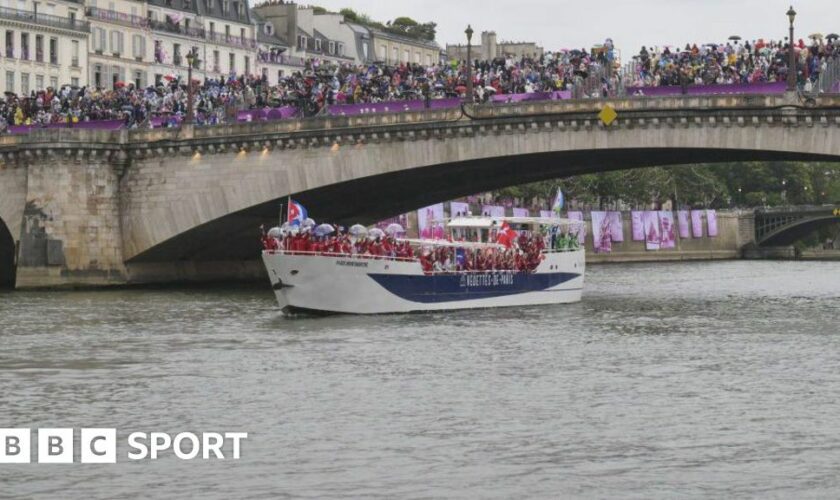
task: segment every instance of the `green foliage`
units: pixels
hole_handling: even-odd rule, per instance
[[[418,22],[408,17],[402,16],[404,17],[399,17],[395,19],[391,22],[391,26],[399,29],[403,29],[407,31],[410,28],[418,26]]]
[[[343,16],[344,16],[346,20],[348,20],[352,22],[357,22],[358,20],[358,15],[353,9],[349,8],[344,8],[339,11],[339,13]]]
[[[328,13],[328,10],[325,8],[317,6],[316,6],[314,7],[313,8],[313,13],[316,15],[320,15]]]
[[[437,24],[433,22],[420,23],[409,17],[403,16],[397,18],[384,24],[372,19],[366,14],[357,12],[350,8],[345,8],[338,11],[348,21],[357,23],[365,26],[416,39],[433,41],[436,36],[436,32]],[[317,9],[322,9],[319,7],[315,7],[317,15]]]
[[[560,180],[545,181],[503,189],[495,193],[501,197],[522,199],[526,204],[537,198],[547,202],[551,200],[557,187],[562,186],[567,199],[595,207],[607,208],[620,203],[626,206],[643,208],[671,201],[675,207],[708,207],[712,208],[774,206],[783,205],[840,204],[840,165],[820,163],[766,162],[750,162],[646,168],[581,175]]]

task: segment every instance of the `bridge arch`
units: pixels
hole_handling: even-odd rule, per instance
[[[0,290],[9,289],[13,289],[15,285],[16,275],[16,248],[15,241],[9,229],[1,218],[0,220]]]
[[[808,217],[780,227],[764,235],[757,243],[760,246],[789,246],[802,239],[821,228],[833,225],[840,225],[840,217],[832,214]]]
[[[549,104],[488,111],[488,116],[443,116],[425,121],[423,116],[374,116],[295,123],[296,129],[280,129],[291,125],[249,125],[222,131],[197,131],[188,146],[159,132],[154,146],[131,162],[121,182],[121,212],[124,254],[127,262],[167,262],[183,260],[240,260],[258,255],[257,226],[278,220],[280,205],[290,195],[309,207],[318,219],[365,222],[465,195],[528,182],[613,170],[678,164],[762,161],[840,161],[840,112],[837,108],[801,109],[782,103],[729,97],[717,99],[627,101],[616,125],[604,126],[596,118],[599,103]]]

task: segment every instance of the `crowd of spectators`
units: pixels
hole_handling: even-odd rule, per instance
[[[423,67],[415,63],[393,66],[377,63],[362,66],[327,64],[314,60],[308,61],[304,70],[283,78],[275,85],[270,85],[261,77],[231,76],[225,79],[210,79],[193,82],[195,120],[197,124],[215,124],[234,119],[240,110],[294,107],[300,116],[313,116],[329,105],[368,103],[402,100],[429,100],[451,97],[466,97],[468,74],[472,75],[475,101],[486,101],[493,95],[569,90],[581,85],[591,75],[603,73],[604,60],[579,50],[548,53],[539,59],[500,58],[490,61],[475,61],[471,72],[462,61]],[[169,76],[155,85],[140,89],[129,83],[119,82],[111,89],[65,86],[59,89],[48,88],[20,96],[7,92],[0,101],[0,126],[66,124],[70,126],[83,121],[122,120],[126,127],[176,126],[187,113],[187,83],[174,76]],[[607,92],[611,82],[605,79],[591,94]]]
[[[749,84],[786,81],[788,73],[790,48],[788,42],[758,40],[742,42],[738,37],[734,37],[725,43],[689,44],[682,48],[669,46],[657,48],[643,46],[624,75],[624,85],[628,87],[642,87],[735,84]],[[809,45],[800,39],[793,48],[797,62],[797,82],[803,89],[808,90],[814,85],[831,60],[840,57],[840,46],[835,35],[825,40],[820,36],[814,36]]]
[[[565,50],[547,53],[539,58],[499,58],[487,61],[474,61],[472,68],[458,61],[427,66],[408,64],[393,66],[377,63],[359,66],[330,64],[314,60],[308,61],[304,70],[287,76],[271,86],[261,77],[232,75],[228,78],[193,81],[195,123],[202,125],[235,121],[240,110],[284,108],[293,110],[292,116],[312,116],[333,105],[405,100],[431,100],[452,97],[467,98],[468,74],[472,79],[475,102],[486,102],[495,95],[540,93],[564,91],[577,98],[613,96],[620,87],[749,83],[783,81],[787,76],[789,48],[786,43],[731,40],[723,44],[687,45],[682,49],[643,47],[622,77],[614,69],[612,42],[608,40],[599,50]],[[65,124],[71,127],[78,122],[120,120],[128,128],[177,126],[186,116],[188,95],[186,82],[171,74],[153,86],[138,88],[130,83],[118,82],[110,89],[65,86],[59,89],[48,88],[20,96],[7,92],[0,101],[0,133],[12,125],[46,126],[52,124]],[[804,88],[813,84],[830,60],[840,56],[840,47],[836,37],[824,39],[814,37],[810,46],[801,40],[793,46],[797,54],[799,79]]]

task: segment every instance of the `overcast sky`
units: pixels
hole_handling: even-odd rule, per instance
[[[706,43],[724,41],[731,35],[738,35],[748,39],[766,38],[779,39],[787,35],[788,23],[786,15],[791,0],[514,0],[312,0],[312,4],[334,10],[349,7],[383,22],[402,15],[408,16],[420,22],[433,21],[438,24],[437,40],[442,47],[447,43],[465,43],[464,30],[469,22],[475,31],[474,44],[482,30],[495,30],[499,40],[535,41],[548,49],[591,47],[611,37],[627,61],[643,45],[684,45],[688,42]],[[802,0],[795,3],[797,39],[815,32],[826,34],[840,32],[840,0]]]

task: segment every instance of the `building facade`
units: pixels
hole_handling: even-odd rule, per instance
[[[150,69],[152,79],[156,83],[167,77],[185,78],[188,72],[187,55],[191,52],[198,55],[193,64],[193,79],[225,78],[231,75],[257,75],[256,64],[257,45],[255,25],[251,20],[247,0],[148,0],[148,17],[150,26],[152,58]]]
[[[112,88],[120,82],[132,83],[139,88],[148,84],[148,72],[151,59],[151,51],[149,45],[149,26],[147,14],[147,5],[144,1],[130,0],[88,0],[85,13],[91,27],[91,36],[89,42],[89,51],[88,80],[91,86],[101,88]]]
[[[419,64],[427,66],[438,64],[441,60],[441,50],[437,43],[433,41],[423,40],[391,33],[375,28],[370,28],[372,43],[376,51],[376,61],[391,65],[408,64]]]
[[[530,58],[538,59],[544,55],[544,48],[533,42],[498,42],[497,35],[494,31],[483,31],[480,36],[480,43],[471,46],[471,55],[473,59],[482,60],[491,60],[497,58],[511,58],[515,59]],[[446,55],[449,60],[466,60],[468,48],[466,44],[447,44],[446,49]]]
[[[275,32],[274,26],[261,17],[256,11],[252,11],[251,16],[254,22],[257,36],[257,52],[256,56],[257,72],[271,85],[276,85],[280,79],[287,77],[293,73],[303,71],[305,64],[304,58],[294,54],[288,42]]]
[[[65,84],[82,86],[87,84],[89,23],[84,20],[84,8],[81,3],[63,0],[44,2],[29,0],[20,0],[10,6],[0,8],[0,29],[5,43],[0,59],[0,77],[5,91],[23,95],[50,87],[56,89]]]

